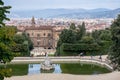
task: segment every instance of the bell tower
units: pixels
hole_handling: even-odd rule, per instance
[[[32,27],[35,27],[35,22],[34,15],[31,20],[31,23]]]

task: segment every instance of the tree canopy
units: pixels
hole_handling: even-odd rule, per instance
[[[120,70],[120,15],[118,15],[117,19],[115,19],[111,26],[112,42],[113,42],[113,43],[110,50],[111,50],[109,55],[110,59],[111,60],[113,65],[115,66],[113,67]]]
[[[16,32],[14,27],[1,27],[0,30],[0,62],[5,63],[7,63],[11,61],[14,57],[14,53],[12,49],[12,46],[16,45],[15,44],[14,40],[13,42],[13,38],[15,34],[15,32]],[[5,76],[6,77],[10,77],[11,71],[13,70],[9,69],[5,68],[6,69],[2,68],[2,70],[0,67],[0,80],[3,80]]]
[[[17,34],[15,35],[13,40],[15,41],[16,45],[12,47],[12,50],[17,53],[16,56],[30,56],[30,50],[33,49],[33,44],[30,38],[24,33],[22,34]],[[18,53],[19,53],[19,54],[18,55]]]
[[[14,27],[6,27],[4,22],[5,20],[9,20],[9,18],[7,18],[6,13],[10,13],[9,10],[11,7],[12,6],[4,6],[4,2],[1,0],[0,1],[0,64],[1,62],[5,63],[10,62],[14,57],[14,53],[11,48],[11,47],[15,44],[13,40],[13,36],[15,35],[16,31]],[[11,75],[12,70],[11,69],[7,69],[5,66],[4,68],[0,67],[0,80],[4,80],[4,77],[10,77]]]
[[[70,26],[70,29],[67,29],[63,30],[59,37],[59,40],[57,44],[57,48],[56,53],[62,54],[60,53],[66,53],[68,52],[69,54],[73,53],[78,54],[79,52],[83,52],[88,54],[92,52],[92,50],[95,54],[96,55],[108,54],[109,50],[110,50],[111,40],[111,34],[110,29],[100,30],[96,30],[91,33],[87,32],[86,31],[85,24],[84,21],[81,25],[75,26],[76,25],[72,23]],[[93,46],[94,48],[93,50],[93,48],[90,50],[86,50],[89,48],[86,48],[91,46]],[[63,46],[63,42],[65,45],[65,43],[70,44],[70,47],[67,45],[68,46],[64,45]],[[64,49],[66,46],[67,50],[68,51],[64,51]],[[78,50],[76,51],[77,50],[73,47],[75,47],[75,45]],[[70,50],[68,50],[70,48],[74,48]],[[100,49],[95,49],[98,48]],[[96,47],[94,47],[95,45]],[[61,51],[62,49],[63,51]],[[79,45],[76,45],[77,44]]]
[[[6,13],[10,13],[9,8],[10,10],[11,6],[4,6],[4,2],[1,0],[0,1],[0,27],[5,26],[4,22],[2,21],[7,20],[9,20],[9,17],[8,19]]]
[[[0,28],[0,61],[3,61],[4,63],[9,62],[13,59],[14,55],[13,57],[13,51],[12,53],[11,47],[15,44],[13,40],[13,38],[15,34],[15,29],[12,27],[4,27]]]
[[[75,24],[73,22],[70,26],[70,30],[75,30],[76,28]]]
[[[60,38],[63,43],[74,43],[76,39],[75,38],[75,33],[71,30],[69,30],[65,29],[65,31],[64,29],[60,35]]]

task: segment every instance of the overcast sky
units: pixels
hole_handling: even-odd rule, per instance
[[[120,0],[3,0],[5,3],[5,5],[10,5],[12,6],[12,10],[30,10],[45,9],[49,9],[53,8],[51,9],[62,8],[76,9],[80,8],[89,9],[102,8],[106,8],[111,9],[120,8]]]

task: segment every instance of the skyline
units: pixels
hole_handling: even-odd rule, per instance
[[[77,9],[81,8],[86,9],[91,9],[102,8],[113,9],[120,8],[120,0],[83,0],[85,1],[79,0],[4,0],[5,4],[5,5],[9,5],[12,6],[12,9],[10,10],[15,11],[29,10],[33,10],[46,9],[55,9],[59,8],[72,9]]]

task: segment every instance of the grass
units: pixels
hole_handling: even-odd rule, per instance
[[[109,70],[104,67],[99,66],[91,64],[82,64],[76,63],[72,64],[74,63],[71,63],[67,64],[61,64],[62,73],[76,74],[97,74],[108,73],[111,71]]]
[[[11,68],[12,70],[12,75],[17,76],[27,75],[28,71],[28,64],[21,64],[23,65],[19,64],[9,64],[8,63],[7,68]],[[0,66],[4,66],[2,65],[0,65]]]

